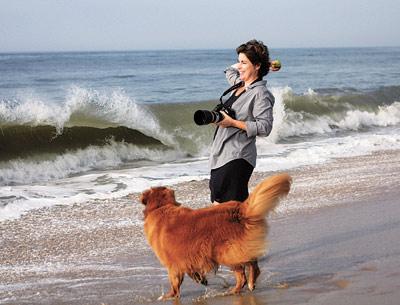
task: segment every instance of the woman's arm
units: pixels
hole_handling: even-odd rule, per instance
[[[239,64],[235,64],[229,67],[224,71],[225,73],[226,78],[229,84],[232,86],[237,83],[241,81],[239,72],[237,68],[237,65]]]
[[[273,122],[273,106],[275,101],[273,95],[268,91],[263,91],[256,94],[253,110],[252,112],[255,119],[255,121],[246,121],[246,129],[248,137],[257,136],[268,136],[272,130]]]

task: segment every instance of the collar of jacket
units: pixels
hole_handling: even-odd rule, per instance
[[[266,80],[262,80],[255,82],[251,84],[247,87],[245,87],[246,91],[249,89],[250,89],[260,86],[266,86],[267,82]]]

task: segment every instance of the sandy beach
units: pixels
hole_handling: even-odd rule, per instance
[[[294,180],[292,192],[281,204],[276,213],[270,217],[269,254],[260,260],[261,275],[254,292],[244,291],[240,296],[226,296],[227,285],[234,285],[234,279],[229,270],[222,268],[216,276],[210,276],[208,288],[196,284],[186,277],[182,287],[182,296],[180,300],[168,301],[164,304],[270,304],[398,304],[400,299],[400,203],[400,150],[391,150],[358,157],[337,159],[328,163],[289,170]],[[130,197],[112,200],[99,200],[68,206],[58,206],[32,211],[15,220],[8,220],[0,223],[0,304],[140,304],[159,303],[156,298],[168,290],[167,274],[144,240],[142,206]],[[209,200],[208,180],[182,183],[174,186],[178,201],[193,208],[205,207]],[[254,173],[251,182],[252,188],[258,181],[274,173]],[[298,209],[288,211],[283,207],[297,205]]]

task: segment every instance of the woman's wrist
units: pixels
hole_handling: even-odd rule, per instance
[[[245,131],[247,130],[246,125],[246,123],[244,121],[234,120],[234,127],[238,128],[239,129],[245,130]]]

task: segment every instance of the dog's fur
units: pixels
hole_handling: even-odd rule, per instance
[[[267,223],[265,218],[269,212],[275,208],[281,196],[286,194],[290,191],[291,177],[286,174],[280,174],[265,180],[258,184],[245,202],[230,201],[219,205],[195,210],[182,206],[175,201],[174,191],[168,188],[162,187],[152,188],[142,193],[140,200],[145,206],[144,214],[145,220],[144,230],[147,239],[160,261],[168,270],[171,289],[169,293],[160,298],[164,299],[180,296],[180,286],[186,273],[194,280],[203,284],[207,284],[206,273],[218,269],[219,265],[224,265],[229,267],[234,271],[236,279],[236,286],[230,291],[237,294],[246,283],[245,265],[249,268],[248,283],[250,290],[254,289],[255,282],[260,272],[257,263],[257,258],[265,254],[266,248]]]

